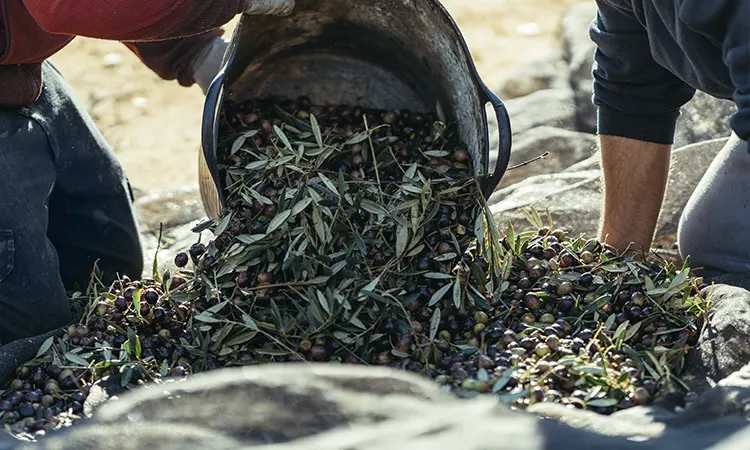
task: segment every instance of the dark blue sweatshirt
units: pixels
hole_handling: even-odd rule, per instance
[[[739,110],[730,120],[731,129],[746,142],[750,136],[750,0],[597,0],[598,13],[589,34],[597,46],[595,56],[593,101],[598,107],[598,133],[672,145],[679,110],[699,90],[720,98],[733,99]]]

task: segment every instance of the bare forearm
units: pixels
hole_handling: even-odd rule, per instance
[[[649,250],[652,242],[669,174],[670,156],[671,146],[640,141],[614,136],[600,136],[600,144],[604,182],[604,199],[599,237],[621,251],[629,247],[634,250]]]

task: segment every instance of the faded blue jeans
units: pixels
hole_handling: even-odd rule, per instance
[[[691,266],[702,269],[702,275],[708,278],[728,273],[750,272],[750,155],[747,142],[740,139],[734,134],[716,156],[688,202],[681,218],[678,229],[678,246],[683,257],[690,255]]]
[[[0,343],[40,334],[68,323],[72,319],[66,289],[85,288],[95,264],[110,281],[118,274],[137,279],[142,274],[143,258],[130,190],[122,169],[102,136],[60,73],[49,63],[45,63],[43,71],[44,90],[40,99],[30,106],[18,109],[0,109]]]

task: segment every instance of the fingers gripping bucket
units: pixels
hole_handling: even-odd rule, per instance
[[[244,16],[235,31],[221,70],[208,91],[204,110],[201,173],[201,191],[209,216],[217,217],[224,202],[224,176],[217,162],[224,160],[218,153],[218,121],[223,102],[229,99],[239,102],[247,99],[274,96],[293,98],[304,95],[310,98],[313,104],[346,104],[385,109],[404,109],[441,114],[448,120],[457,120],[460,137],[467,145],[472,158],[476,177],[480,180],[485,195],[489,196],[500,181],[507,168],[511,150],[511,133],[509,117],[501,100],[486,87],[479,76],[458,27],[438,0],[297,0],[295,12],[289,17],[266,17]],[[485,104],[492,103],[499,124],[500,144],[495,166],[489,168],[489,135]]]

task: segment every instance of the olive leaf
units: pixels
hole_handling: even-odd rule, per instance
[[[286,210],[277,214],[271,221],[268,225],[266,232],[266,234],[271,234],[284,224],[285,224],[292,214],[292,210]]]

